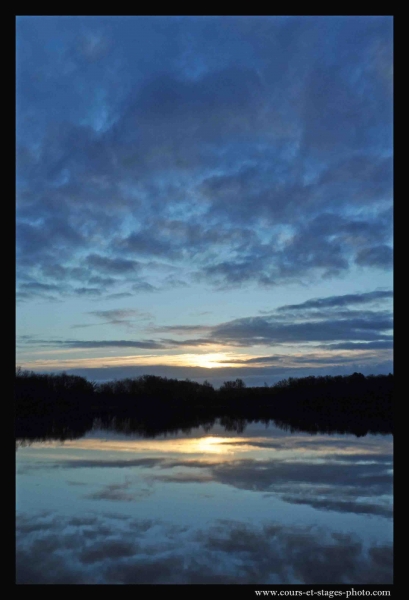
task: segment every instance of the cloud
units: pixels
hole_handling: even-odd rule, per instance
[[[327,212],[316,215],[313,212],[307,221],[298,223],[295,218],[282,220],[282,227],[267,241],[263,242],[259,239],[252,244],[243,245],[233,258],[214,261],[204,265],[197,275],[200,280],[209,279],[222,288],[241,284],[247,281],[254,281],[263,286],[273,286],[292,281],[299,282],[304,280],[302,274],[309,273],[312,281],[318,277],[325,278],[334,277],[348,270],[353,261],[364,265],[360,257],[367,254],[386,255],[388,246],[382,246],[382,252],[378,252],[373,245],[383,239],[389,242],[391,234],[391,228],[387,216],[381,212],[376,218],[365,219],[353,219]],[[387,263],[374,260],[370,266],[385,268]],[[291,227],[291,233],[285,231],[285,227]]]
[[[102,290],[100,288],[92,287],[81,287],[77,288],[74,288],[75,295],[76,294],[80,296],[88,296],[92,297],[95,296],[99,296],[102,294]]]
[[[136,270],[140,266],[134,261],[128,260],[121,258],[112,258],[103,256],[96,254],[89,254],[86,259],[86,263],[92,268],[98,271],[106,272],[116,274],[120,274],[132,272]]]
[[[164,257],[180,270],[176,279],[194,286],[198,279],[211,287],[236,287],[251,282],[262,287],[290,282],[307,283],[351,273],[358,266],[370,273],[391,268],[392,136],[392,17],[295,17],[187,19],[119,18],[98,17],[92,20],[23,17],[17,23],[17,241],[18,281],[28,275],[38,284],[59,285],[60,295],[73,294],[92,298],[121,293],[145,293],[174,283],[166,281],[167,273],[153,275],[146,262],[151,257]],[[99,276],[110,277],[110,290],[89,280]]]
[[[153,316],[149,313],[144,313],[140,311],[132,309],[112,309],[110,310],[94,311],[90,311],[89,314],[93,315],[101,319],[109,321],[113,323],[121,322],[128,319],[130,317],[138,317],[143,319],[150,318]]]
[[[392,297],[392,291],[374,291],[374,292],[317,298],[295,305],[283,305],[272,311],[264,311],[265,315],[232,320],[212,327],[209,337],[220,342],[245,345],[302,343],[319,342],[334,342],[344,340],[349,346],[326,345],[325,348],[370,349],[368,345],[352,345],[352,341],[371,343],[390,343],[391,338],[389,333],[393,326],[390,310],[370,309],[355,311],[353,306],[385,301]]]
[[[392,373],[393,323],[391,309],[392,292],[388,290],[375,290],[370,292],[316,298],[297,304],[279,306],[260,315],[239,318],[213,325],[192,324],[156,325],[148,323],[146,329],[151,335],[147,338],[78,340],[72,339],[44,339],[36,337],[19,338],[19,350],[24,351],[30,347],[64,349],[133,348],[159,351],[156,357],[150,357],[148,366],[143,355],[125,358],[108,356],[86,361],[76,360],[38,359],[26,365],[24,360],[19,363],[28,368],[52,370],[64,370],[96,380],[139,376],[147,373],[167,377],[189,378],[199,381],[209,380],[216,386],[229,379],[242,378],[250,385],[262,385],[267,381],[271,384],[285,377],[317,375],[344,375],[356,371],[368,374]],[[114,309],[90,312],[105,324],[134,328],[136,319],[140,322],[150,318],[151,314],[133,309]],[[189,352],[190,348],[198,348],[203,354],[211,348],[215,353],[214,370],[196,366]],[[263,347],[264,353],[242,355],[242,349]],[[200,354],[194,359],[200,365]],[[174,334],[170,338],[160,334]],[[199,332],[202,337],[194,337]]]
[[[132,294],[128,292],[120,292],[118,293],[110,294],[104,299],[109,300],[115,300],[123,298],[128,298],[132,297]]]
[[[69,348],[107,348],[111,347],[124,348],[134,348],[157,349],[162,349],[166,347],[162,344],[154,340],[143,340],[139,341],[133,340],[60,340],[36,340],[35,344],[41,346],[53,346]]]
[[[35,282],[22,283],[20,287],[21,290],[30,292],[35,291],[43,291],[45,292],[54,291],[54,292],[59,290],[58,286],[53,284],[46,284],[37,282],[33,281]]]
[[[113,309],[109,310],[90,311],[86,313],[96,317],[103,321],[98,323],[98,327],[102,324],[125,326],[126,328],[131,329],[135,326],[135,320],[145,320],[150,319],[154,316],[150,313],[132,309]],[[71,328],[81,328],[93,326],[96,324],[84,324],[80,325],[75,325]]]
[[[386,269],[391,268],[393,259],[393,251],[391,247],[386,245],[379,245],[367,248],[360,250],[356,258],[356,263],[361,266],[369,266],[382,268]]]
[[[351,355],[339,353],[325,356],[312,352],[307,352],[302,355],[288,354],[265,356],[257,356],[247,359],[239,359],[234,358],[217,361],[221,364],[227,363],[237,365],[273,365],[278,364],[286,367],[306,364],[315,366],[326,365],[330,366],[335,364],[339,365],[346,365],[350,363],[355,364],[358,358],[357,354]],[[359,354],[359,360],[366,362],[374,359],[377,360],[378,356],[371,354]],[[392,346],[391,342],[387,342],[387,346],[380,346],[376,341],[374,349],[382,349],[386,348],[390,349]],[[370,344],[355,344],[361,346],[361,349],[370,349]],[[322,348],[331,349],[339,345],[323,345]],[[346,344],[347,348],[355,350],[354,344]]]
[[[393,292],[389,290],[385,291],[375,291],[357,294],[348,294],[340,296],[334,296],[323,298],[315,298],[299,304],[281,306],[276,310],[279,312],[285,312],[291,310],[320,309],[324,309],[328,307],[340,307],[372,303],[393,297]]]
[[[298,323],[277,323],[273,318],[251,317],[238,319],[218,325],[212,331],[212,339],[229,343],[237,343],[249,345],[306,342],[315,342],[345,340],[370,341],[382,338],[393,328],[392,319],[381,316],[374,314],[367,318],[331,319]]]
[[[334,344],[323,345],[319,346],[326,349],[343,350],[374,350],[393,349],[393,340],[380,340],[372,342],[342,342]]]
[[[172,333],[182,335],[200,333],[205,335],[200,338],[161,338],[157,340],[99,340],[91,341],[61,340],[57,341],[37,340],[36,343],[46,345],[53,344],[69,347],[100,347],[117,346],[142,347],[141,344],[152,344],[158,348],[186,347],[210,344],[220,344],[233,347],[240,346],[277,345],[322,343],[318,346],[310,346],[310,350],[325,348],[329,350],[372,350],[389,348],[392,340],[391,331],[393,327],[391,309],[370,308],[362,310],[354,310],[352,306],[386,301],[392,297],[392,291],[375,291],[366,293],[313,299],[299,304],[281,306],[272,311],[265,311],[263,316],[244,317],[211,326],[198,324],[186,325],[156,326],[149,328],[153,333]],[[108,324],[132,326],[135,319],[144,320],[151,318],[152,314],[132,309],[114,309],[110,310],[93,311],[89,313]],[[281,355],[259,358],[263,360],[278,360]],[[312,354],[307,359],[315,358]]]
[[[197,333],[205,332],[211,330],[211,326],[197,325],[176,325],[172,326],[168,326],[156,327],[154,329],[155,331],[167,333],[167,332],[172,333],[182,334]]]
[[[55,463],[55,467],[61,467],[70,469],[96,467],[101,468],[117,468],[140,467],[153,467],[162,464],[162,459],[152,458],[142,458],[140,459],[118,460],[95,460],[81,459],[69,461],[70,460],[65,461],[61,464],[59,463]],[[106,491],[115,491],[123,488],[122,484],[119,488],[115,485],[113,489],[110,488]],[[125,487],[129,487],[127,483]]]

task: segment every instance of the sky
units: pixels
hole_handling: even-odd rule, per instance
[[[16,20],[16,363],[33,371],[75,373],[96,381],[150,374],[215,383],[240,377],[249,385],[270,385],[286,377],[353,373],[376,374],[392,372],[392,201],[393,17],[357,16],[252,17],[248,16],[88,17],[19,16]]]

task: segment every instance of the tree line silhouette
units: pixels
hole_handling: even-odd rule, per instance
[[[387,433],[392,433],[392,403],[393,375],[364,375],[358,372],[348,376],[314,376],[284,379],[271,386],[247,387],[241,379],[226,382],[217,390],[208,382],[200,383],[188,380],[180,380],[150,375],[100,383],[91,382],[80,376],[65,374],[41,374],[19,368],[16,373],[15,400],[17,426],[26,430],[43,427],[47,421],[67,423],[68,415],[88,425],[96,417],[110,419],[115,415],[124,422],[129,416],[151,435],[174,428],[198,426],[203,423],[212,423],[216,419],[233,420],[236,424],[242,419],[244,423],[252,420],[273,419],[285,426],[299,430],[352,432],[363,436],[367,431]]]

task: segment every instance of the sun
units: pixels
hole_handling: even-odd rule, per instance
[[[225,366],[229,366],[228,358],[225,353],[211,353],[207,354],[197,355],[195,358],[195,366],[197,366],[209,369],[216,368],[224,367]]]

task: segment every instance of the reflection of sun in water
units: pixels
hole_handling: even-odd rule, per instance
[[[197,451],[205,453],[224,453],[228,452],[228,448],[226,442],[230,442],[230,438],[214,437],[206,437],[197,440]]]

